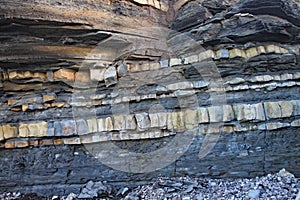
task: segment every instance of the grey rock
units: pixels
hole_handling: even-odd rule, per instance
[[[251,190],[248,192],[248,196],[249,198],[258,199],[260,194],[260,190]]]
[[[129,192],[129,188],[128,187],[124,187],[122,188],[117,192],[116,196],[124,196]]]
[[[106,70],[104,75],[105,83],[106,87],[108,87],[117,83],[117,72],[115,67],[113,66],[112,66],[107,69]]]

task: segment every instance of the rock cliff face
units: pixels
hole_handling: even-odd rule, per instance
[[[136,184],[148,181],[157,176],[254,177],[285,168],[299,176],[300,106],[299,86],[300,82],[300,13],[299,2],[288,0],[203,0],[199,1],[181,0],[129,0],[35,1],[3,0],[0,6],[0,46],[0,94],[0,191],[36,192],[40,194],[64,194],[72,192],[78,193],[89,180],[98,181],[106,180],[115,185]]]

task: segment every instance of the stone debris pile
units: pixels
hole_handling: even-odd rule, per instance
[[[191,200],[210,200],[214,199],[218,200],[239,199],[243,200],[260,199],[295,199],[300,189],[300,181],[291,174],[286,172],[285,170],[281,170],[278,174],[269,174],[263,177],[258,177],[250,179],[220,179],[198,178],[189,178],[185,177],[168,179],[166,178],[160,178],[151,184],[149,185],[140,186],[134,189],[125,197],[122,199],[154,199]]]
[[[19,193],[5,193],[0,195],[0,199],[10,200],[17,199],[34,199],[57,200],[93,199],[111,199],[134,200],[144,199],[151,200],[244,200],[267,199],[293,199],[300,200],[300,179],[284,169],[275,174],[269,174],[265,176],[253,178],[233,179],[192,178],[188,177],[167,178],[163,177],[157,179],[151,183],[146,185],[141,185],[134,188],[124,187],[118,188],[114,188],[105,182],[98,181],[98,182],[89,181],[81,190],[82,191],[78,194],[71,193],[67,196],[60,197],[56,196],[48,197],[40,197],[35,194],[30,194],[22,195]]]

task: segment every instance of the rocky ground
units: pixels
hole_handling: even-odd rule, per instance
[[[19,193],[6,193],[1,195],[0,198],[5,200],[20,199],[27,199],[64,200],[87,199],[112,199],[135,200],[143,199],[152,200],[160,199],[181,200],[223,200],[229,200],[239,199],[243,200],[262,199],[291,199],[300,200],[300,179],[283,169],[281,171],[275,174],[269,174],[265,176],[248,179],[221,179],[199,178],[180,177],[176,178],[159,178],[150,184],[146,185],[142,185],[132,189],[126,187],[116,190],[105,183],[89,181],[82,190],[80,194],[74,194],[72,193],[67,196],[63,197],[54,196],[49,198],[37,196],[36,194],[29,194],[23,195]]]

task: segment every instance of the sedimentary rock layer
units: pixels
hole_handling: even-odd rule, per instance
[[[299,8],[296,2],[279,0],[273,1],[262,0],[222,1],[155,1],[145,0],[61,2],[37,1],[5,1],[0,6],[0,42],[1,48],[0,55],[0,153],[0,191],[36,192],[40,194],[64,194],[78,191],[89,180],[109,180],[117,185],[137,184],[157,176],[176,176],[251,177],[277,171],[284,167],[299,177],[299,155],[300,99],[299,95],[300,73],[300,42]],[[128,152],[147,153],[160,149],[187,133],[192,134],[189,148],[167,166],[154,172],[145,174],[133,174],[109,168],[96,158],[93,149],[112,143]],[[179,146],[170,146],[167,155],[162,155],[165,160],[171,159],[171,153],[181,151]],[[160,166],[161,162],[151,163],[153,159],[146,157],[141,169],[153,165]],[[122,165],[122,163],[107,161],[108,165]],[[132,173],[137,169],[129,167]]]

